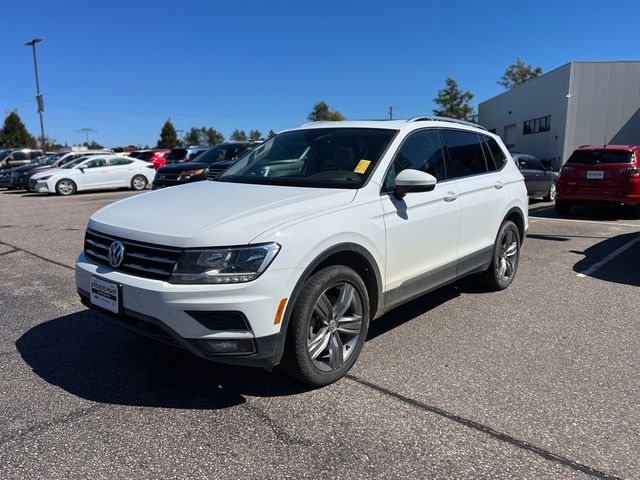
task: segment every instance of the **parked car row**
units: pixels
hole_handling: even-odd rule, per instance
[[[252,150],[262,142],[254,141],[237,141],[235,142],[226,142],[199,153],[195,159],[186,163],[183,161],[174,161],[171,153],[167,158],[167,165],[158,169],[152,188],[156,189],[204,180],[208,178],[210,172],[213,171],[220,173],[234,163],[245,154]]]

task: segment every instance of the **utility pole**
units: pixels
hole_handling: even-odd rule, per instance
[[[43,40],[39,38],[35,38],[30,41],[25,43],[26,46],[32,46],[35,75],[36,87],[36,97],[38,109],[40,123],[41,135],[41,148],[44,154],[45,150],[45,138],[43,122],[43,115],[44,107],[42,94],[40,92],[38,72],[37,64],[36,51],[36,44]]]
[[[392,120],[393,118],[393,106],[389,106],[388,109],[389,119]]]
[[[86,127],[78,130],[76,131],[80,132],[85,133],[86,139],[86,144],[88,147],[89,143],[89,133],[96,132],[96,131],[91,128]]]

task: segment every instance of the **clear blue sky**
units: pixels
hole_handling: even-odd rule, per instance
[[[177,128],[186,130],[192,126],[212,126],[228,137],[233,129],[279,130],[301,124],[316,101],[323,99],[350,119],[385,118],[388,105],[394,105],[399,119],[432,112],[432,100],[448,75],[456,79],[462,87],[475,93],[474,105],[502,91],[496,82],[506,67],[518,57],[547,71],[573,60],[632,60],[640,58],[640,2],[550,1],[525,2],[328,0],[316,1],[134,1],[112,0],[100,2],[2,0],[0,10],[0,115],[16,107],[31,133],[39,132],[34,96],[35,88],[31,52],[23,43],[36,36],[45,39],[38,47],[40,77],[45,103],[45,133],[61,142],[78,143],[84,140],[79,128],[90,127],[98,132],[91,137],[104,145],[155,144],[162,124],[169,116]]]

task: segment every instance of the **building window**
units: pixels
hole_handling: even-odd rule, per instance
[[[526,121],[523,124],[523,135],[539,133],[550,131],[551,124],[550,120],[552,116],[547,116],[541,117]]]

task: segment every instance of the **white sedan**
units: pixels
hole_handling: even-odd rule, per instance
[[[106,189],[127,187],[138,191],[143,190],[152,183],[155,176],[155,171],[152,164],[140,160],[114,155],[105,155],[102,156],[81,157],[59,168],[41,171],[31,177],[29,183],[29,190],[41,193],[55,193],[66,196],[82,190]]]

